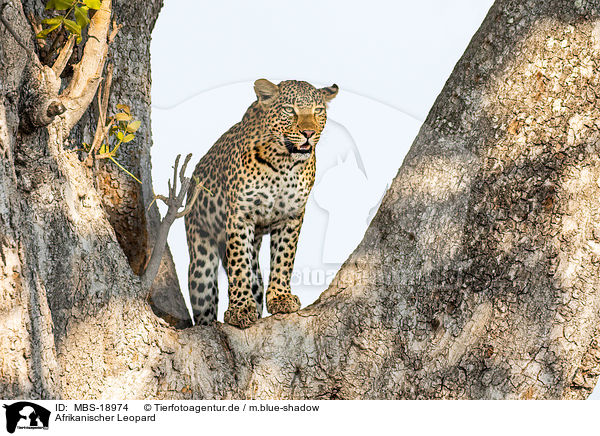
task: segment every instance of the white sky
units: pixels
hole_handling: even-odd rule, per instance
[[[292,286],[304,306],[314,301],[361,238],[386,188],[394,176],[429,110],[455,65],[492,4],[493,0],[351,1],[315,1],[291,2],[271,0],[212,2],[196,2],[189,0],[170,0],[164,5],[155,28],[151,47],[152,67],[153,178],[156,192],[165,192],[175,155],[192,152],[194,164],[225,131],[239,120],[255,97],[252,88],[254,80],[263,77],[275,82],[288,79],[306,80],[318,87],[338,83],[341,91],[328,110],[329,120],[317,149],[317,180],[308,204],[297,255]],[[188,258],[183,220],[177,220],[168,238],[182,287],[186,291]],[[221,321],[227,303],[226,278],[222,271],[219,284],[220,292],[219,317]],[[263,243],[261,263],[265,282],[268,275],[268,243]],[[356,207],[347,209],[351,200]]]

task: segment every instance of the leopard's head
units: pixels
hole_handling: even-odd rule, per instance
[[[263,125],[273,139],[273,143],[280,153],[287,153],[297,159],[305,159],[312,154],[327,120],[326,105],[338,94],[338,85],[318,89],[305,81],[284,81],[276,85],[265,79],[260,79],[255,82],[254,87],[262,113]]]

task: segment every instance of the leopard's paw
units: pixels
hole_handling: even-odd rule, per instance
[[[281,294],[267,300],[267,308],[268,312],[272,314],[281,313],[291,313],[295,312],[299,310],[301,306],[299,298],[295,295],[291,294]]]
[[[253,300],[248,300],[240,306],[235,306],[230,303],[230,304],[224,315],[224,319],[225,323],[244,329],[249,327],[258,320],[258,315],[256,305]]]

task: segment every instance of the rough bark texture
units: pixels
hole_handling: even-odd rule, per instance
[[[146,209],[153,199],[150,149],[152,145],[150,115],[150,92],[151,86],[150,63],[150,47],[151,33],[163,0],[155,0],[150,2],[124,1],[116,2],[114,10],[115,19],[123,26],[113,45],[109,59],[115,66],[110,103],[113,108],[120,103],[129,105],[135,118],[143,122],[134,142],[125,145],[118,160],[140,178],[144,182],[141,186],[129,176],[105,160],[99,163],[97,178],[104,204],[121,246],[127,257],[134,272],[138,275],[142,273],[149,258],[159,225],[158,209],[155,204],[147,211]],[[154,312],[180,328],[190,326],[191,320],[182,297],[171,254],[168,247],[151,295]],[[167,187],[156,187],[159,191]]]
[[[45,398],[586,398],[599,376],[600,351],[597,339],[600,299],[600,116],[599,109],[600,7],[596,2],[498,0],[462,57],[432,109],[361,244],[343,266],[331,287],[312,305],[296,314],[272,316],[243,331],[223,324],[176,330],[154,315],[126,258],[137,258],[116,235],[117,222],[146,204],[152,189],[147,181],[135,198],[126,182],[114,187],[125,190],[123,212],[105,213],[106,193],[90,188],[90,174],[54,133],[56,123],[27,135],[18,132],[23,80],[31,66],[0,24],[0,154],[0,349],[0,397]],[[128,24],[112,49],[116,81],[111,100],[130,104],[149,132],[148,37],[158,9],[156,2],[118,2],[115,14]],[[149,179],[149,135],[139,145],[142,154],[125,161]],[[10,11],[23,40],[31,43],[30,31],[21,14]],[[96,123],[85,116],[70,137],[83,134]],[[143,220],[124,220],[127,231],[143,232]]]

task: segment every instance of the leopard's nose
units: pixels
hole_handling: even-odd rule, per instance
[[[301,133],[308,139],[312,137],[315,133],[315,131],[313,130],[303,130]]]

